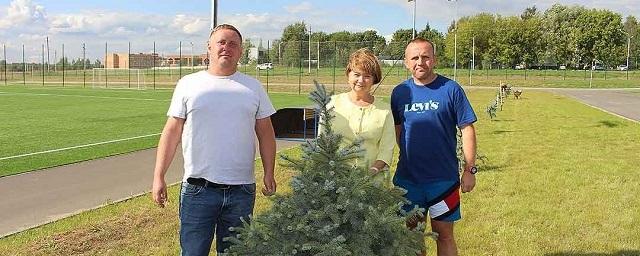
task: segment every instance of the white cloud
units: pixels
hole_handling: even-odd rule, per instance
[[[226,17],[227,16],[222,17],[221,22],[232,24],[237,27],[242,34],[244,38],[261,38],[268,40],[278,38],[281,36],[284,27],[297,21],[296,19],[286,15],[272,15],[268,13],[256,14],[250,13],[248,14],[238,14]]]
[[[60,15],[53,18],[51,22],[50,30],[54,32],[84,32],[88,31],[90,24],[90,17],[85,15]]]
[[[284,7],[284,9],[290,13],[294,14],[298,13],[302,13],[307,12],[313,9],[313,7],[311,3],[306,1],[295,5],[289,5]]]
[[[206,33],[209,24],[206,20],[199,17],[194,17],[182,14],[179,14],[174,17],[172,24],[173,27],[178,29],[186,34],[191,34]]]
[[[46,21],[46,14],[43,6],[35,4],[30,0],[14,0],[9,6],[6,10],[6,15],[1,15],[5,17],[0,19],[0,29],[7,29],[13,27],[17,27],[24,26],[36,23],[41,23]]]
[[[39,34],[20,34],[19,33],[18,38],[24,41],[44,41],[46,37],[45,35]]]

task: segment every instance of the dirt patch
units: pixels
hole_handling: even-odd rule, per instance
[[[156,223],[165,218],[172,218],[168,216],[154,216],[150,213],[142,213],[136,214],[128,213],[123,215],[102,220],[98,223],[92,224],[80,229],[58,233],[35,242],[27,248],[26,255],[92,255],[106,253],[113,250],[118,250],[121,245],[130,243],[129,237],[136,233],[146,230],[159,223]]]

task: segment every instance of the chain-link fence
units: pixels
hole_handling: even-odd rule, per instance
[[[69,52],[69,45],[64,44],[52,51],[45,46],[23,48],[22,59],[7,59],[5,46],[3,45],[3,59],[0,63],[0,80],[4,85],[17,84],[27,85],[102,88],[121,88],[144,89],[173,88],[181,76],[207,69],[206,43],[180,42],[152,42],[143,47],[125,43],[105,43],[102,47],[90,49],[83,44],[71,56],[64,51]],[[349,55],[356,50],[365,47],[370,49],[379,57],[383,70],[383,79],[378,92],[387,93],[393,87],[410,76],[402,61],[406,44],[379,44],[368,42],[267,41],[266,47],[254,47],[244,51],[238,70],[259,79],[269,92],[285,92],[304,93],[313,89],[313,81],[316,80],[339,92],[349,90],[346,81],[345,68]],[[454,69],[440,65],[435,68],[437,72],[458,81],[461,85],[482,86],[495,86],[501,83],[510,83],[517,86],[571,87],[638,87],[640,76],[636,71],[551,69],[529,70],[504,69],[495,65],[477,65],[473,69],[470,62],[465,69]],[[86,56],[101,56],[91,60]],[[156,49],[173,49],[169,51],[160,51]],[[33,60],[36,55],[38,61]]]

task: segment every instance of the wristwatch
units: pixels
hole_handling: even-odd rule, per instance
[[[471,174],[475,175],[476,174],[478,170],[476,166],[471,166],[468,170]]]

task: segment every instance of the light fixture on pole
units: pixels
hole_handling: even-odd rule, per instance
[[[408,0],[408,2],[413,2],[413,26],[412,35],[412,39],[415,39],[416,35],[416,4],[417,0]]]
[[[457,69],[457,23],[458,15],[457,0],[448,0],[446,1],[453,2],[451,1],[455,2],[455,11],[454,30],[454,67],[453,80],[456,81]]]

